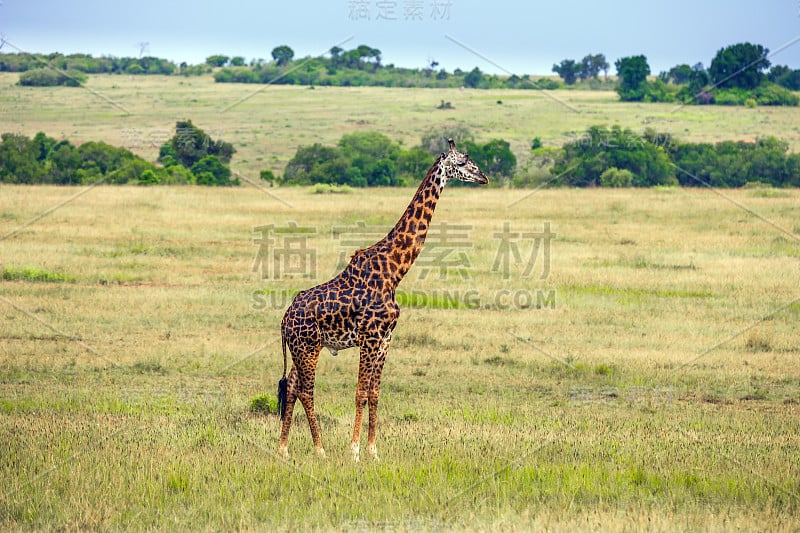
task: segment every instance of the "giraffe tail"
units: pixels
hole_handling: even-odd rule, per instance
[[[286,411],[287,403],[287,394],[288,384],[286,376],[287,359],[286,356],[286,341],[284,332],[282,327],[281,331],[282,337],[282,347],[284,364],[283,377],[279,380],[277,394],[278,409],[279,411],[281,420],[283,420]]]

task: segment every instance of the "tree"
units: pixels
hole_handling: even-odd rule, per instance
[[[607,60],[604,54],[600,53],[593,56],[593,60],[596,68],[599,69],[598,72],[602,70],[607,81],[608,76],[608,72],[610,65]]]
[[[332,162],[339,157],[339,153],[336,148],[325,146],[319,143],[315,143],[309,146],[299,146],[294,157],[286,165],[283,176],[283,182],[288,184],[301,185],[312,183],[309,176],[317,166]],[[327,183],[332,182],[329,179]]]
[[[281,45],[273,49],[271,53],[272,57],[276,62],[278,66],[282,66],[287,64],[292,61],[294,56],[294,52],[289,46],[285,45]]]
[[[425,150],[433,157],[438,157],[442,152],[446,152],[449,148],[448,143],[448,139],[452,138],[458,147],[466,142],[473,140],[473,135],[469,127],[462,124],[451,124],[430,130],[421,138],[421,147]]]
[[[231,173],[229,168],[225,165],[214,155],[209,155],[202,158],[191,167],[191,171],[195,175],[198,185],[207,185],[224,186],[233,185],[230,179]]]
[[[687,64],[682,64],[671,68],[666,75],[665,82],[671,82],[677,85],[682,85],[687,84],[690,82],[693,72],[692,68]]]
[[[796,91],[800,91],[800,70],[793,70],[786,66],[773,66],[768,75],[768,80],[773,83],[777,84],[790,90]]]
[[[498,178],[502,177],[508,179],[512,177],[516,169],[517,162],[508,142],[500,139],[494,139],[482,145],[469,141],[464,142],[462,150],[464,153],[468,153],[475,163],[489,175]]]
[[[581,79],[584,80],[591,78],[598,79],[600,71],[607,71],[609,66],[603,54],[590,54],[582,58],[578,74]]]
[[[190,169],[199,161],[209,155],[214,155],[224,164],[228,164],[236,151],[231,143],[213,139],[201,129],[192,124],[191,120],[176,122],[176,134],[160,148],[159,162],[165,163],[168,157],[185,167]]]
[[[383,134],[375,132],[356,132],[342,136],[338,144],[341,156],[349,162],[349,166],[357,168],[370,186],[381,186],[396,185],[397,163],[400,151],[399,147]]]
[[[0,145],[0,182],[7,183],[41,183],[45,172],[44,168],[39,159],[40,149],[24,135],[11,133],[3,133]]]
[[[478,67],[476,67],[466,75],[464,79],[464,86],[472,88],[477,88],[483,78],[483,74]]]
[[[424,177],[426,172],[433,162],[431,155],[428,151],[421,147],[416,147],[411,149],[402,151],[398,160],[398,172],[407,182],[412,183],[420,180]]]
[[[615,63],[619,80],[617,91],[622,101],[640,101],[644,99],[647,91],[647,77],[650,73],[650,68],[644,55],[619,58]]]
[[[213,67],[221,67],[227,64],[229,60],[229,57],[225,55],[213,55],[206,58],[205,63]]]
[[[733,45],[720,49],[712,61],[708,73],[715,87],[725,89],[736,88],[751,90],[761,85],[766,76],[765,72],[769,69],[770,63],[767,57],[770,50],[760,45],[755,45],[747,42]]]
[[[632,174],[629,184],[625,173],[621,176],[613,173],[606,174],[606,185],[616,184],[620,185],[647,186],[671,184],[676,183],[667,149],[648,140],[659,136],[652,133],[645,137],[616,125],[610,128],[603,126],[593,126],[588,129],[583,137],[564,145],[560,153],[556,156],[554,165],[550,171],[562,185],[583,187],[603,185],[602,175],[609,169],[627,170]]]
[[[379,49],[375,48],[370,48],[369,53],[367,57],[372,58],[373,72],[377,71],[380,67],[381,57],[382,53]]]
[[[559,65],[553,64],[552,71],[559,75],[567,85],[573,85],[576,81],[579,71],[579,67],[575,61],[570,59],[563,59]]]
[[[57,143],[52,149],[48,158],[49,165],[48,172],[48,180],[56,184],[78,184],[80,181],[77,171],[81,168],[81,163],[80,154],[73,144],[66,140]]]
[[[230,64],[232,66],[243,66],[245,65],[245,61],[244,57],[240,56],[236,56],[232,58],[231,57]]]

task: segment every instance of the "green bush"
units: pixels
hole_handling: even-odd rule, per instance
[[[751,98],[751,93],[742,89],[732,88],[734,89],[720,90],[714,91],[714,100],[717,105],[728,105],[735,106],[744,105],[748,98]]]
[[[316,143],[309,146],[299,146],[295,155],[287,164],[280,183],[295,185],[331,184],[355,187],[374,186],[404,186],[419,182],[440,152],[448,150],[427,136],[423,140],[423,146],[427,143],[430,147],[418,146],[405,150],[384,135],[376,132],[358,132],[344,135],[334,148]],[[486,173],[495,178],[491,183],[498,184],[512,177],[516,168],[516,159],[507,141],[495,139],[483,144],[465,140],[459,144],[459,149],[468,154]],[[435,156],[429,155],[429,150],[437,152]],[[441,138],[446,145],[447,136]]]
[[[667,150],[661,143],[661,139],[668,137],[650,133],[644,136],[616,125],[610,128],[603,126],[591,126],[582,137],[564,145],[561,151],[554,158],[554,164],[550,172],[556,177],[553,181],[557,184],[582,187],[602,185],[602,174],[612,168],[628,170],[632,176],[630,186],[643,187],[658,185],[670,185],[675,182],[674,173]]]
[[[228,164],[236,151],[232,144],[218,139],[213,139],[200,128],[196,126],[189,120],[176,122],[175,135],[160,148],[158,161],[166,167],[171,168],[176,165],[180,165],[191,171],[191,177],[178,173],[172,173],[179,182],[187,183],[191,182],[201,185],[222,186],[239,185],[239,179],[231,179],[231,172]]]
[[[550,170],[552,184],[583,187],[592,186],[620,187],[627,186],[671,186],[679,184],[685,186],[742,187],[749,183],[760,182],[772,187],[800,186],[800,154],[789,153],[789,144],[773,137],[759,139],[755,142],[727,141],[716,143],[681,143],[668,134],[661,134],[649,129],[640,135],[619,127],[591,126],[583,137],[564,145],[553,158],[554,163]]]
[[[154,185],[158,185],[160,181],[157,175],[150,169],[146,169],[148,170],[144,170],[139,178],[138,184],[145,186]]]
[[[268,169],[262,169],[259,175],[260,179],[267,182],[271,185],[275,183],[277,179],[275,175],[272,170]]]
[[[758,104],[769,106],[796,106],[800,105],[800,97],[796,94],[789,90],[776,84],[768,83],[764,83],[753,92]]]
[[[77,87],[85,83],[87,76],[83,73],[76,70],[70,70],[66,71],[49,68],[37,68],[21,73],[19,79],[18,85],[43,87],[44,86],[60,86]]]
[[[153,184],[163,182],[168,173],[165,169],[158,167],[123,148],[114,147],[102,142],[89,141],[78,147],[66,140],[58,141],[40,132],[32,139],[22,135],[6,133],[2,135],[0,145],[0,182],[9,183],[42,183],[68,185],[73,184],[107,183],[112,184],[142,183]]]
[[[252,399],[250,403],[250,410],[252,413],[266,415],[278,415],[279,413],[277,398],[267,395],[262,395]]]
[[[617,188],[630,187],[633,181],[633,173],[626,169],[619,169],[615,167],[611,167],[603,172],[600,177],[600,184],[604,187],[612,187]]]
[[[742,187],[751,182],[760,182],[775,187],[800,185],[800,154],[789,154],[788,144],[773,137],[769,137],[753,142],[743,142],[723,141],[715,144],[705,143],[688,143],[678,144],[671,155],[674,165],[681,170],[676,174],[681,185],[689,186]]]

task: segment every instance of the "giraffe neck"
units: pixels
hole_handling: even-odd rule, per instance
[[[373,247],[386,254],[387,277],[395,288],[410,269],[423,247],[437,203],[440,197],[445,182],[443,178],[442,158],[440,158],[428,171],[402,216],[386,236]]]

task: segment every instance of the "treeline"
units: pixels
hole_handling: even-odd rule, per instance
[[[316,144],[299,147],[280,177],[267,169],[261,171],[261,178],[272,185],[407,186],[418,183],[440,152],[447,150],[445,139],[454,137],[460,150],[467,153],[490,176],[492,186],[648,187],[653,186],[702,186],[729,188],[760,184],[776,187],[800,187],[800,154],[790,153],[788,144],[771,136],[750,142],[684,143],[668,134],[649,129],[641,133],[615,126],[596,125],[588,128],[584,134],[558,148],[542,146],[538,138],[532,143],[533,160],[539,159],[548,176],[534,180],[523,171],[517,174],[517,161],[507,142],[499,138],[477,143],[467,128],[454,126],[431,130],[416,146],[406,149],[378,132],[357,132],[343,135],[335,146]],[[40,132],[31,138],[19,134],[5,133],[0,138],[0,182],[15,184],[51,184],[68,185],[101,183],[149,185],[192,184],[212,186],[239,185],[239,180],[233,177],[229,164],[236,150],[230,143],[213,139],[189,120],[176,122],[175,134],[161,147],[157,164],[149,162],[127,150],[100,142],[87,142],[77,147],[67,140],[56,140]]]
[[[792,92],[800,89],[800,70],[793,70],[786,66],[773,66],[770,70],[769,50],[763,46],[750,43],[740,43],[720,49],[712,60],[707,70],[702,63],[677,65],[668,71],[660,73],[656,80],[647,79],[651,72],[646,57],[642,55],[620,58],[615,64],[619,81],[616,89],[622,101],[669,102],[704,105],[710,104],[755,106],[760,105],[782,105],[795,106],[800,105],[800,97]]]
[[[229,58],[223,55],[215,55],[207,58],[207,63],[222,68],[213,74],[216,82],[334,86],[365,86],[443,88],[468,87],[472,88],[555,89],[561,84],[553,80],[544,78],[532,79],[529,75],[504,77],[484,73],[477,67],[467,72],[457,68],[451,73],[442,68],[433,60],[424,68],[418,69],[404,68],[381,64],[381,51],[363,44],[347,51],[338,47],[331,48],[328,57],[306,58],[294,62],[294,52],[290,47],[283,45],[272,50],[273,61],[253,60],[248,67],[241,57]]]
[[[70,185],[102,183],[120,185],[194,184],[223,186],[240,184],[238,179],[231,179],[231,171],[227,164],[235,151],[230,144],[212,139],[189,121],[177,122],[175,135],[161,147],[160,166],[147,161],[126,149],[92,141],[76,146],[67,140],[59,141],[40,132],[32,138],[20,134],[8,133],[2,134],[0,145],[0,182],[15,184],[47,184]]]
[[[169,75],[179,71],[179,66],[169,60],[148,56],[135,58],[131,57],[114,57],[110,56],[94,57],[90,54],[74,54],[64,55],[60,53],[42,54],[16,53],[5,53],[0,55],[0,72],[25,72],[45,68],[66,71],[74,71],[90,74],[110,73],[117,74],[156,74]],[[186,63],[182,63],[181,68],[189,67]]]
[[[725,141],[714,143],[681,143],[667,133],[660,133],[650,129],[641,134],[616,126],[610,127],[598,125],[591,127],[580,137],[566,144],[556,152],[548,181],[558,186],[595,187],[706,186],[722,188],[742,187],[755,182],[776,187],[800,187],[800,154],[790,154],[788,144],[773,137],[759,139],[753,142]]]
[[[286,165],[283,176],[277,178],[269,171],[262,172],[261,178],[280,185],[310,185],[320,183],[334,185],[346,185],[356,187],[379,186],[404,186],[418,183],[440,153],[447,150],[445,139],[453,136],[453,131],[445,132],[431,132],[423,138],[420,144],[409,149],[404,149],[384,135],[376,132],[356,132],[342,136],[336,146],[325,146],[318,143],[298,147],[296,154]],[[459,130],[459,150],[468,154],[484,171],[493,176],[495,184],[501,184],[512,177],[516,169],[516,159],[507,142],[499,139],[492,140],[485,143],[476,143],[465,130]]]
[[[335,86],[371,86],[437,88],[523,89],[551,90],[581,82],[587,88],[616,89],[622,101],[677,102],[688,104],[755,105],[800,105],[800,97],[792,92],[800,90],[800,72],[783,65],[770,65],[768,48],[746,42],[720,48],[707,69],[701,63],[677,65],[653,79],[647,59],[643,54],[615,60],[617,80],[608,80],[608,72],[611,66],[602,53],[585,55],[581,60],[565,59],[551,68],[563,79],[563,84],[553,79],[523,75],[500,76],[484,73],[477,67],[467,71],[457,68],[449,72],[432,59],[424,68],[405,68],[382,64],[382,51],[367,45],[360,45],[350,50],[332,47],[325,56],[295,60],[293,50],[287,45],[276,46],[271,53],[272,61],[256,58],[247,62],[243,56],[211,55],[200,65],[179,64],[155,57],[94,57],[88,54],[0,54],[0,71],[21,72],[20,85],[81,85],[87,74],[105,73],[128,74],[172,74],[193,75],[213,72],[216,82]],[[598,78],[602,71],[604,80]]]

